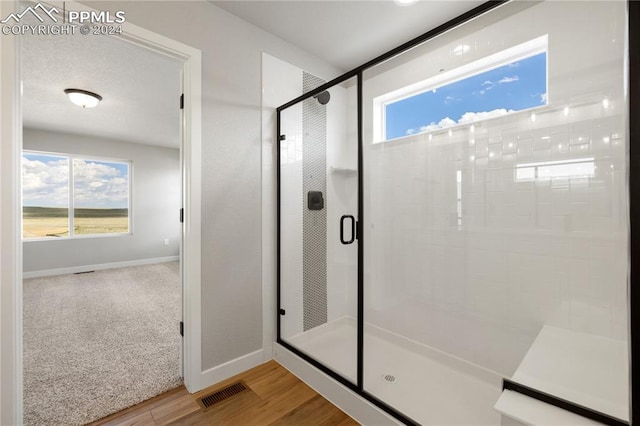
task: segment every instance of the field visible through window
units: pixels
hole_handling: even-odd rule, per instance
[[[68,209],[64,208],[30,207],[23,207],[23,238],[69,237]],[[107,233],[128,233],[128,209],[76,209],[74,217],[74,235],[102,234]]]
[[[46,238],[68,238],[74,236],[129,233],[130,214],[129,203],[130,181],[130,162],[125,162],[78,158],[63,154],[24,152],[23,157],[22,191],[23,195],[23,239]]]

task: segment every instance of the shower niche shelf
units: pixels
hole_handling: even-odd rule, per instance
[[[339,175],[348,176],[353,176],[357,175],[357,169],[353,168],[343,167],[338,167],[332,166],[331,169],[331,173]]]

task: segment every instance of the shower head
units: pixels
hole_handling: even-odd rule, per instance
[[[330,94],[328,91],[324,91],[313,97],[322,105],[326,105],[330,100]]]

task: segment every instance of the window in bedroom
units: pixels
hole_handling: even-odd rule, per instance
[[[131,215],[130,201],[131,183],[131,162],[28,151],[24,151],[22,157],[22,195],[23,217],[23,239],[53,239],[130,233]]]

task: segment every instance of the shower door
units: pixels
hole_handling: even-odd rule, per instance
[[[278,169],[279,173],[278,214],[279,235],[278,246],[279,316],[278,320],[279,342],[307,359],[345,383],[355,384],[357,371],[357,325],[358,230],[357,105],[355,79],[351,79],[318,94],[292,104],[280,110],[279,119]],[[314,76],[303,72],[301,76],[302,91],[309,92],[325,82]]]

